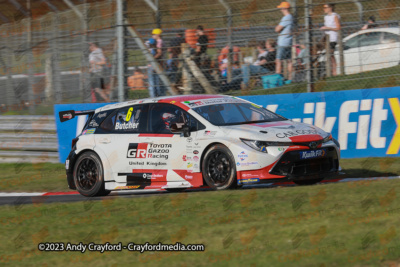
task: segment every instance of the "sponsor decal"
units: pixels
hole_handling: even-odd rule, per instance
[[[261,152],[266,152],[267,150],[266,146],[261,146],[260,149]]]
[[[214,135],[218,132],[214,131],[205,131],[204,134],[206,136],[216,136]]]
[[[277,148],[279,152],[280,150],[282,152],[286,150],[287,149],[283,147],[279,147]]]
[[[257,108],[262,108],[260,106],[253,103],[251,103],[251,105]]]
[[[308,159],[313,158],[324,157],[326,155],[326,151],[325,149],[321,149],[319,150],[303,151],[299,152],[300,154],[300,159]]]
[[[172,144],[159,144],[137,143],[131,143],[128,148],[127,157],[128,158],[142,158],[161,159],[165,159],[167,160],[169,156],[170,148],[172,148]]]
[[[68,160],[66,160],[65,164],[65,168],[68,170],[69,169],[69,165],[70,161]]]
[[[119,186],[115,188],[116,190],[119,189],[137,189],[141,186],[139,185],[134,185],[130,186]]]
[[[93,120],[90,121],[89,126],[92,127],[98,127],[99,126],[97,122],[93,119]]]
[[[139,123],[127,122],[129,123],[123,123],[117,122],[115,128],[115,130],[122,130],[133,129],[137,129]]]
[[[106,117],[107,113],[105,112],[103,113],[101,113],[96,117],[101,118]]]
[[[248,157],[248,155],[244,152],[246,151],[242,151],[238,156],[238,158],[242,161],[246,160]]]
[[[63,119],[71,119],[72,118],[72,114],[70,113],[65,113],[67,114],[63,114]]]
[[[193,175],[185,175],[185,179],[193,179]]]
[[[169,103],[174,104],[176,103],[176,101],[172,101]]]
[[[240,166],[240,162],[236,162],[238,163],[235,165]]]
[[[193,167],[193,163],[189,162],[187,164],[187,168],[192,168]]]
[[[258,162],[244,162],[243,164],[243,162],[239,165],[243,166],[258,165]]]
[[[199,161],[199,157],[198,156],[194,156],[193,159],[196,163],[197,162]]]
[[[190,143],[194,140],[190,137],[189,137],[185,140],[189,143]]]
[[[314,130],[298,130],[294,131],[291,131],[279,133],[276,134],[276,137],[281,138],[294,137],[292,136],[307,135],[318,134],[318,131]]]
[[[200,153],[199,152],[198,150],[194,150],[193,153],[194,154],[196,155]]]
[[[183,161],[187,161],[187,156],[185,155],[183,155],[182,159]]]
[[[88,129],[83,132],[82,135],[86,135],[93,134],[95,130],[94,128],[92,129]]]
[[[257,183],[259,182],[259,178],[251,178],[247,179],[243,179],[238,181],[239,184],[248,184]]]
[[[199,168],[199,165],[198,164],[194,164],[194,168]]]
[[[146,158],[147,152],[148,143],[130,143],[128,149],[127,154],[127,158]]]

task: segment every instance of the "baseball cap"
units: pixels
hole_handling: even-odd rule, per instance
[[[152,34],[158,34],[158,35],[162,33],[162,30],[157,28],[158,29],[153,29]]]
[[[282,2],[281,3],[278,7],[277,5],[277,8],[286,8],[286,9],[290,8],[290,3],[288,2],[284,2],[286,1]]]

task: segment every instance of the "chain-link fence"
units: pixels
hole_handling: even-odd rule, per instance
[[[276,42],[280,35],[287,35],[283,29],[276,28],[284,15],[279,1],[243,0],[125,0],[110,0],[73,6],[67,11],[49,13],[37,19],[26,18],[17,23],[0,25],[0,56],[0,82],[2,111],[25,110],[34,113],[50,112],[53,103],[104,102],[168,94],[210,93],[241,94],[263,94],[386,87],[399,85],[400,42],[399,17],[400,1],[387,0],[381,1],[342,1],[329,3],[325,1],[297,0],[289,1],[293,22],[291,32],[293,36],[288,49],[277,51]],[[337,13],[341,29],[327,39],[323,26],[332,22],[332,12]],[[280,61],[280,72],[275,59],[283,51],[291,55]],[[96,51],[96,45],[102,49]]]

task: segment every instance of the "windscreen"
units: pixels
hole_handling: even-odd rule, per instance
[[[227,103],[223,104],[210,105],[193,108],[193,110],[214,125],[220,126],[233,125],[255,123],[278,121],[287,120],[283,117],[254,104],[248,103]]]

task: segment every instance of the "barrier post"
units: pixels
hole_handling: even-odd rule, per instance
[[[340,75],[344,75],[345,74],[344,67],[344,50],[342,36],[342,30],[339,30],[338,33],[338,47],[339,51],[340,69]]]
[[[326,60],[325,65],[326,63],[326,77],[331,77],[331,57],[330,40],[329,35],[326,34],[325,36],[326,38],[325,48]]]

